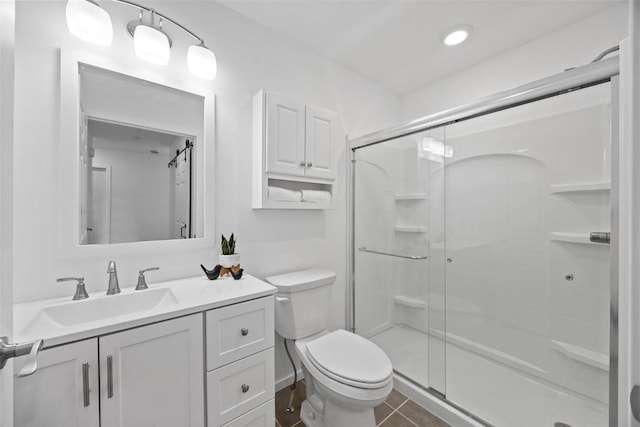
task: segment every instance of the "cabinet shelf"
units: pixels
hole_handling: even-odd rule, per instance
[[[596,182],[594,183],[587,183],[565,184],[553,184],[549,186],[549,190],[550,194],[568,193],[577,192],[588,192],[609,191],[611,187],[610,182]]]
[[[397,232],[414,233],[425,233],[428,231],[427,227],[423,226],[415,226],[399,225],[395,225],[393,229]]]

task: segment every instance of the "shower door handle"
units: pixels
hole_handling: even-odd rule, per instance
[[[591,232],[589,238],[590,242],[594,243],[609,244],[610,244],[610,232]]]

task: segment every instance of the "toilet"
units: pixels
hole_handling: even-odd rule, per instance
[[[277,287],[275,315],[275,329],[283,338],[295,340],[295,349],[302,363],[307,394],[300,411],[300,418],[307,427],[372,427],[376,426],[373,409],[386,400],[393,387],[393,374],[391,361],[381,349],[369,340],[344,330],[328,331],[328,316],[331,306],[331,290],[336,276],[334,272],[320,269],[312,269],[268,277],[264,280]]]

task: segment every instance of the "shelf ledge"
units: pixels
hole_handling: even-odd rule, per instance
[[[595,183],[588,183],[566,184],[553,184],[549,186],[549,192],[552,194],[564,193],[577,192],[589,192],[608,191],[612,188],[610,182],[597,182]]]
[[[558,232],[550,232],[550,240],[552,241],[570,243],[581,244],[602,247],[608,248],[610,245],[605,245],[598,243],[591,242],[589,237],[589,233],[580,233]]]
[[[426,309],[427,303],[423,300],[403,295],[395,295],[394,298],[394,303],[412,308]]]
[[[421,226],[411,226],[399,225],[395,225],[394,227],[395,231],[399,232],[416,233],[425,233],[428,231],[427,227]]]

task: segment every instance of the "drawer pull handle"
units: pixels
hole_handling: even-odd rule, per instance
[[[241,331],[241,335],[243,336],[247,336],[249,332],[249,329],[246,328],[242,328]]]
[[[247,393],[248,392],[250,388],[249,385],[245,384],[242,384],[241,387],[241,389],[243,393]]]

